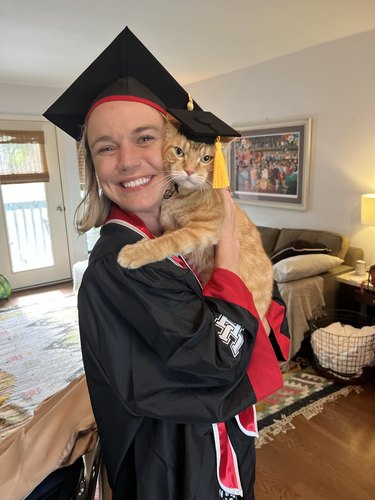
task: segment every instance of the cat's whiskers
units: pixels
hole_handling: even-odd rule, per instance
[[[174,182],[173,177],[172,179],[170,175],[164,175],[156,178],[155,185],[156,189],[157,188],[161,187],[165,189],[169,189],[173,183]]]
[[[166,175],[168,176],[165,176],[163,180],[167,186],[168,186],[172,185],[175,181],[174,177],[170,175]]]

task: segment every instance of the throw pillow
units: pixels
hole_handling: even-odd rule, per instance
[[[343,259],[325,254],[310,254],[306,255],[300,255],[287,258],[273,265],[273,275],[275,280],[280,283],[287,282],[321,274],[342,263]]]
[[[321,253],[327,254],[331,252],[332,250],[328,248],[323,244],[319,243],[314,243],[303,240],[295,240],[284,247],[275,251],[271,256],[271,261],[273,265],[283,259],[298,255]]]

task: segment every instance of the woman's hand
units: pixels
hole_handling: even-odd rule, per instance
[[[240,274],[240,250],[239,241],[236,232],[236,226],[235,222],[236,218],[236,208],[234,200],[232,199],[229,191],[225,189],[221,190],[225,206],[225,216],[222,227],[221,237],[215,248],[215,267],[226,269],[233,272],[238,275]]]

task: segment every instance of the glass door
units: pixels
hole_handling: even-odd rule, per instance
[[[36,121],[0,120],[0,272],[6,275],[14,289],[34,286],[71,278],[71,271],[67,239],[64,202],[61,185],[56,136],[54,126],[44,121]]]

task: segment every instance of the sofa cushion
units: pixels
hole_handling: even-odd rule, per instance
[[[280,283],[283,283],[321,274],[342,263],[343,259],[335,256],[324,254],[311,254],[307,255],[301,255],[287,258],[278,262],[273,265],[273,275],[275,280]]]
[[[260,234],[264,249],[266,253],[270,256],[273,252],[280,233],[280,229],[276,228],[271,228],[262,226],[258,226],[257,228]]]
[[[276,251],[272,253],[271,258],[271,262],[274,264],[286,258],[298,255],[311,254],[323,253],[327,254],[333,251],[321,243],[313,243],[308,241],[302,240],[297,240]]]
[[[297,240],[304,240],[313,243],[321,243],[332,250],[331,255],[335,255],[342,259],[344,259],[349,247],[350,239],[345,235],[339,233],[317,230],[303,229],[283,228],[281,230],[274,249],[274,252],[286,247],[289,244]]]

